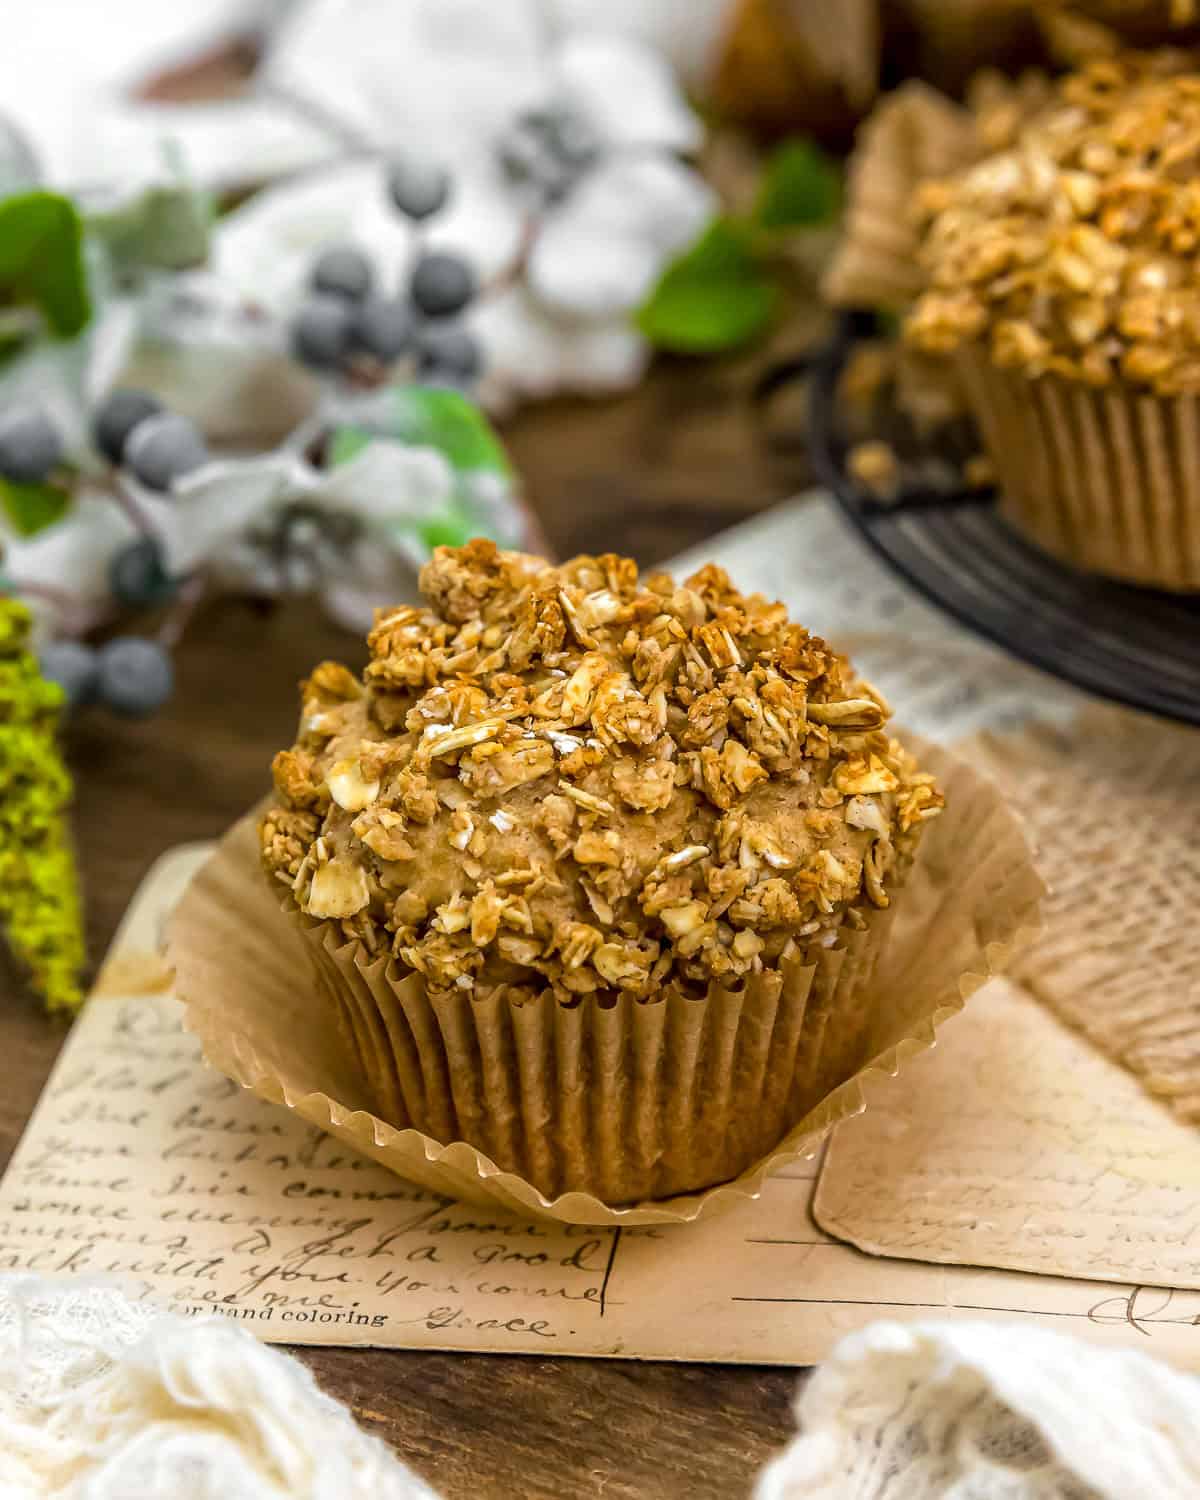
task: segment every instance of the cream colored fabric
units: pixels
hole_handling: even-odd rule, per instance
[[[129,1300],[111,1287],[24,1277],[0,1277],[0,1495],[5,1500],[359,1500],[433,1500],[433,1493],[397,1461],[382,1442],[359,1431],[345,1409],[319,1391],[306,1368],[288,1356],[262,1345],[236,1323],[178,1317]]]
[[[21,1277],[0,1277],[0,1497],[16,1500],[437,1500],[379,1441],[360,1432],[345,1409],[320,1392],[302,1365],[219,1318],[190,1320],[129,1301],[113,1287]],[[900,1325],[881,1321],[847,1338],[802,1389],[796,1408],[802,1434],[760,1475],[754,1500],[1124,1500],[1131,1495],[1176,1500],[1200,1494],[1200,1383],[1138,1353],[1106,1349],[1048,1331],[988,1323]]]
[[[963,748],[965,759],[994,779],[1027,828],[1049,889],[1042,936],[1018,958],[1013,975],[1063,1021],[1137,1076],[1145,1088],[1188,1124],[1200,1124],[1200,931],[1195,918],[1200,894],[1200,857],[1196,837],[1200,799],[1200,735],[1193,729],[1097,706],[1064,731],[1032,726],[1021,737],[984,734]]]
[[[802,1435],[762,1474],[754,1500],[1130,1500],[1180,1500],[1200,1494],[1200,1382],[1138,1353],[1105,1349],[1046,1330],[983,1323],[902,1325],[882,1321],[846,1338],[802,1390],[796,1408]]]

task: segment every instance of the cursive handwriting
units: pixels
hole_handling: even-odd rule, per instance
[[[48,1089],[0,1192],[0,1269],[66,1274],[117,1274],[139,1283],[147,1294],[186,1310],[207,1311],[261,1325],[267,1337],[346,1340],[394,1323],[427,1342],[532,1346],[557,1338],[581,1318],[599,1319],[614,1302],[609,1289],[620,1235],[611,1230],[530,1222],[472,1207],[400,1179],[319,1131],[215,1077],[200,1066],[195,1044],[180,1030],[175,1002],[161,997],[88,1008],[72,1039],[69,1057]]]

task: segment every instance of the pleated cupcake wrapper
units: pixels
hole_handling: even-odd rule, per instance
[[[1160,397],[1120,387],[1098,389],[1048,374],[1036,379],[996,367],[981,348],[964,350],[958,361],[963,384],[997,474],[1004,512],[1013,525],[1046,551],[1077,568],[1144,585],[1176,591],[1200,591],[1200,398],[1194,395]]]
[[[589,1192],[608,1204],[674,1196],[734,1178],[765,1154],[836,1085],[856,1070],[870,1008],[866,993],[890,924],[890,911],[835,949],[812,949],[776,973],[752,976],[739,991],[715,985],[700,999],[671,988],[650,1004],[623,997],[608,1007],[588,997],[566,1008],[547,995],[515,1005],[503,995],[429,994],[420,975],[399,972],[391,959],[373,960],[358,943],[340,943],[330,925],[308,920],[291,910],[328,989],[342,1009],[343,1024],[380,1115],[399,1128],[414,1128],[440,1141],[468,1140],[500,1168],[523,1177],[550,1199],[564,1192]]]
[[[864,124],[849,163],[843,236],[824,279],[823,294],[835,306],[903,309],[910,305],[924,288],[925,276],[918,259],[920,237],[912,213],[913,196],[922,181],[950,173],[972,160],[978,149],[970,114],[948,98],[920,81],[910,81],[885,98]]]
[[[993,786],[939,748],[916,744],[917,752],[947,793],[948,810],[928,826],[917,858],[891,909],[840,947],[808,954],[779,974],[693,1000],[669,990],[652,1002],[560,1007],[548,997],[517,1007],[500,995],[434,1003],[421,983],[285,910],[259,868],[254,813],[235,826],[194,881],[172,920],[168,950],[188,1022],[212,1064],[243,1086],[289,1109],[407,1178],[445,1195],[579,1224],[680,1223],[757,1194],[767,1173],[808,1156],[833,1125],[864,1108],[863,1079],[875,1069],[894,1073],[908,1054],[932,1044],[937,1026],[1034,934],[1042,888],[1020,829]],[[679,1185],[698,1180],[718,1184],[689,1190]]]

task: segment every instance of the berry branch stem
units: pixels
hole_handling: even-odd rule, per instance
[[[157,634],[158,643],[166,650],[175,651],[208,591],[209,579],[202,571],[190,576],[181,586],[173,604]]]
[[[516,284],[524,278],[532,252],[541,228],[541,217],[530,212],[523,221],[519,241],[510,261],[485,282],[480,289],[479,298],[494,296]]]
[[[138,498],[132,493],[123,477],[118,471],[114,471],[114,476],[107,491],[122,509],[139,532],[156,540],[160,540],[159,529],[151,520]]]
[[[306,125],[314,126],[323,131],[353,156],[378,155],[379,146],[353,124],[323,102],[315,100],[298,91],[273,83],[259,86],[259,96],[282,106],[298,115]]]

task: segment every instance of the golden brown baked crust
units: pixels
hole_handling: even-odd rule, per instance
[[[731,982],[778,960],[791,941],[833,940],[842,922],[862,926],[865,910],[889,904],[888,890],[943,798],[884,729],[888,707],[825,643],[787,620],[784,606],[737,593],[721,569],[708,566],[679,586],[663,572],[640,579],[634,562],[614,555],[577,557],[559,567],[478,539],[462,549],[439,548],[420,580],[431,607],[382,611],[368,640],[372,656],[361,685],[345,668],[326,662],[303,686],[299,739],[273,763],[278,801],[260,823],[263,863],[308,915],[340,923],[346,934],[420,972],[432,988],[505,985],[527,992],[551,986],[560,999],[620,989],[645,998],[670,979],[703,988],[712,980]]]
[[[1049,371],[1100,387],[1120,380],[1165,395],[1200,389],[1200,284],[1194,272],[1200,237],[1200,73],[1181,54],[1133,54],[1097,61],[1059,81],[1054,101],[1028,119],[1015,144],[948,179],[927,184],[920,197],[926,228],[922,251],[930,283],[907,322],[907,337],[927,352],[944,354],[980,340],[998,365],[1036,377]]]

